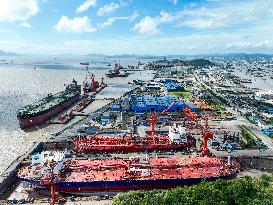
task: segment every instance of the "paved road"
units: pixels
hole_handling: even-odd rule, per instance
[[[227,108],[226,106],[227,111],[235,115],[238,119],[238,121],[240,125],[244,125],[251,131],[259,138],[263,141],[263,142],[268,148],[269,149],[265,152],[264,153],[271,155],[269,156],[273,155],[273,140],[262,132],[258,126],[251,123],[242,116],[241,115],[238,111],[234,110],[234,108],[232,107],[228,107],[226,104]],[[260,150],[253,151],[255,150],[240,150],[242,151],[238,151],[243,155],[253,155],[260,154],[262,153],[258,151]],[[196,81],[199,86],[203,85],[204,86],[211,90],[215,95],[215,96],[219,96],[219,94],[215,92],[212,88],[206,85],[199,80],[197,76],[195,76],[197,81]],[[221,98],[224,98],[224,96],[220,95]],[[238,154],[238,152],[234,154]]]

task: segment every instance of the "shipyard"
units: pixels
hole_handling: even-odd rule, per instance
[[[262,205],[273,204],[273,39],[272,35],[273,1],[261,0],[165,0],[150,1],[130,0],[79,0],[75,1],[59,0],[1,0],[0,15],[0,204],[71,205]]]
[[[203,181],[214,181],[218,179],[228,180],[248,175],[257,177],[264,173],[271,173],[272,163],[263,164],[272,158],[272,151],[273,143],[266,131],[247,117],[243,110],[246,103],[234,105],[231,97],[227,99],[221,93],[220,89],[225,90],[227,84],[249,83],[237,76],[231,72],[232,77],[215,74],[225,67],[230,65],[206,59],[181,60],[165,59],[160,60],[153,60],[140,64],[133,70],[129,64],[128,68],[131,78],[125,81],[130,88],[118,96],[108,98],[99,94],[108,88],[109,71],[105,73],[100,82],[95,80],[95,75],[87,69],[82,82],[72,81],[63,93],[52,94],[37,102],[44,109],[40,111],[37,105],[33,104],[19,110],[17,116],[22,130],[38,133],[53,126],[54,131],[58,126],[58,131],[48,134],[41,134],[27,152],[15,160],[1,175],[1,191],[4,201],[8,203],[45,203],[57,204],[65,201],[84,202],[93,201],[95,204],[98,200],[111,205],[111,200],[119,193],[136,190],[168,189],[181,186],[197,184]],[[253,94],[259,90],[247,92],[251,89],[241,84],[240,99],[244,99],[243,95]],[[146,80],[137,78],[138,73],[145,73],[149,76]],[[119,64],[114,65],[117,69],[127,69]],[[125,76],[111,76],[111,78],[129,78]],[[251,116],[256,116],[257,111],[253,110]],[[66,103],[61,102],[64,98]],[[43,103],[49,104],[44,107]]]

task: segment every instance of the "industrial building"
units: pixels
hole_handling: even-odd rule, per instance
[[[184,88],[175,81],[173,80],[167,79],[162,82],[162,83],[164,87],[164,90],[168,92],[179,92],[184,91]]]
[[[132,94],[129,98],[125,98],[120,101],[120,104],[116,104],[112,105],[110,111],[117,112],[123,111],[124,112],[130,111],[135,112],[149,112],[154,111],[161,112],[168,108],[170,112],[181,111],[183,111],[187,105],[194,112],[198,111],[198,110],[197,106],[190,102],[187,102],[178,98],[178,97],[170,95],[139,95]],[[171,107],[169,105],[173,104]]]

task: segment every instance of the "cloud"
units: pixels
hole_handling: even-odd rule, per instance
[[[31,28],[31,25],[29,23],[25,22],[22,23],[18,26],[20,27],[27,28]]]
[[[99,28],[103,28],[111,26],[112,24],[118,20],[127,20],[130,18],[128,17],[112,17],[108,19],[104,22],[103,23],[99,23],[98,26]]]
[[[82,54],[94,53],[115,54],[131,53],[139,54],[162,55],[176,54],[180,55],[208,53],[218,53],[241,52],[256,53],[254,52],[265,53],[272,53],[273,47],[273,35],[266,35],[269,33],[273,33],[273,28],[268,25],[264,25],[258,28],[253,27],[232,32],[214,32],[194,34],[190,34],[165,37],[160,35],[155,38],[154,36],[143,36],[143,35],[131,37],[107,38],[99,38],[95,40],[86,40],[80,39],[55,43],[34,44],[30,42],[11,40],[4,41],[0,39],[0,49],[4,49],[9,48],[10,51],[25,54],[59,54],[63,53]]]
[[[133,30],[138,32],[142,34],[154,34],[159,33],[158,26],[160,22],[159,23],[158,19],[150,17],[151,16],[147,16],[142,19],[141,19],[139,23],[135,24],[135,27],[134,25]]]
[[[219,4],[213,3],[218,6],[208,7],[190,8],[176,14],[181,16],[180,20],[181,21],[177,24],[184,27],[188,27],[196,29],[211,29],[230,28],[238,26],[245,27],[250,25],[257,24],[267,19],[269,20],[273,18],[273,2],[271,1],[261,0],[257,1],[251,0],[253,1],[242,1],[244,2],[236,1],[237,2],[232,1],[222,2]],[[208,0],[212,2],[217,2],[220,0]]]
[[[213,30],[241,28],[252,26],[257,26],[261,24],[265,21],[273,22],[273,1],[261,0],[258,2],[254,0],[241,2],[237,1],[227,1],[220,4],[216,2],[211,0],[211,5],[206,7],[202,6],[189,6],[184,9],[179,11],[171,12],[161,11],[159,15],[153,17],[147,16],[134,26],[133,30],[134,30],[140,33],[160,33],[160,24],[173,23],[172,27],[180,28],[188,28],[200,30]],[[152,26],[149,28],[147,27]]]
[[[139,15],[137,11],[133,11],[135,12],[130,16],[129,21],[132,22],[137,19],[137,18]]]
[[[24,21],[31,17],[31,16],[35,16],[38,12],[39,11],[39,7],[37,1],[35,0],[1,0],[0,5],[0,22],[3,21],[7,22],[18,21]]]
[[[87,0],[81,4],[76,10],[76,13],[78,13],[86,11],[90,8],[95,6],[96,4],[96,0]]]
[[[103,23],[99,23],[96,25],[100,28],[110,27],[108,26],[110,26],[118,20],[126,20],[130,22],[132,22],[138,17],[138,13],[135,11],[131,16],[117,17],[112,17],[108,19],[104,22]]]
[[[58,22],[53,28],[55,30],[59,32],[68,33],[88,33],[95,32],[96,30],[95,28],[91,26],[90,19],[86,16],[82,17],[78,17],[71,19],[65,16],[62,16]]]
[[[97,14],[98,16],[102,16],[111,14],[112,13],[117,9],[121,6],[120,5],[113,2],[112,3],[104,5],[104,6],[98,9]]]
[[[155,17],[153,17],[147,16],[140,20],[140,22],[136,23],[133,28],[133,30],[139,32],[137,33],[146,34],[155,34],[159,33],[159,31],[158,27],[161,23],[165,23],[174,21],[176,18],[176,16],[174,16],[167,12],[161,11],[159,16]]]

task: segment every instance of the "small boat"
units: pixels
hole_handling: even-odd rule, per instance
[[[80,65],[87,65],[88,67],[89,63],[90,62],[80,62]]]

